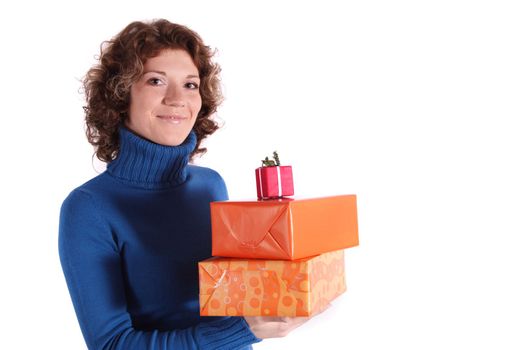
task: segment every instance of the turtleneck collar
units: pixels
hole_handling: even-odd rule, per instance
[[[125,127],[120,127],[119,133],[120,139],[120,149],[116,159],[107,165],[107,170],[111,175],[132,185],[149,189],[155,189],[171,187],[181,184],[186,180],[187,174],[187,166],[189,158],[197,143],[197,137],[193,130],[181,145],[177,146],[166,146],[157,144],[143,138],[135,134]]]

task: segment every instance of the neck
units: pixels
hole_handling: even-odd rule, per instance
[[[173,187],[182,183],[186,180],[187,174],[187,166],[191,153],[195,148],[197,139],[195,133],[192,131],[181,145],[177,146],[166,146],[157,144],[143,138],[135,134],[125,127],[121,127],[119,131],[120,141],[120,149],[117,158],[108,165],[107,169],[109,173],[115,177],[132,185],[149,189]]]

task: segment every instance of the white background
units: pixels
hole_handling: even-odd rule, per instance
[[[406,1],[261,1],[227,2],[131,1],[70,2],[28,1],[1,5],[0,126],[1,168],[0,312],[2,349],[85,349],[58,259],[57,234],[59,207],[67,193],[102,170],[100,163],[92,162],[92,151],[83,134],[83,103],[79,80],[94,62],[100,45],[132,21],[163,17],[191,27],[219,52],[216,60],[222,65],[226,101],[218,114],[225,126],[208,141],[209,152],[197,163],[217,169],[225,177],[232,200],[255,197],[254,170],[260,159],[277,148],[284,163],[293,164],[297,196],[306,197],[353,193],[358,195],[360,246],[346,251],[348,291],[333,303],[333,307],[285,338],[265,341],[254,349],[462,349],[525,349],[525,192],[524,177],[525,12],[520,1]]]

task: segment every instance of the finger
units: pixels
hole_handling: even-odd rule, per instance
[[[294,318],[288,322],[288,326],[290,330],[290,331],[302,325],[311,319],[308,317],[297,317],[295,318]]]
[[[327,303],[327,304],[323,306],[318,310],[311,315],[309,316],[312,317],[313,317],[318,315],[322,313],[331,307],[332,307],[332,305],[331,303]]]

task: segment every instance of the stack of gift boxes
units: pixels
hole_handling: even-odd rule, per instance
[[[274,161],[264,159],[262,167],[256,169],[256,176],[258,200],[250,201],[224,201],[211,203],[212,238],[212,258],[199,262],[200,312],[202,316],[309,316],[324,309],[330,301],[346,291],[344,249],[358,245],[356,195],[346,195],[306,199],[291,199],[294,193],[292,170],[291,166],[280,166],[278,156],[274,151]]]

